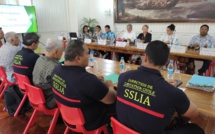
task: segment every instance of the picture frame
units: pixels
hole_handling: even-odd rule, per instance
[[[114,0],[114,17],[115,23],[144,23],[148,22],[152,23],[155,22],[215,22],[215,1],[213,0]]]

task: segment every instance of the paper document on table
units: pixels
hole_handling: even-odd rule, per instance
[[[170,52],[181,53],[185,53],[187,48],[184,46],[172,46]]]
[[[118,82],[118,79],[119,75],[117,74],[111,74],[106,76],[105,75],[104,80],[111,80],[113,83],[114,84]]]
[[[84,43],[88,44],[92,43],[92,39],[84,39]]]
[[[106,45],[107,44],[106,41],[107,40],[99,39],[98,41],[98,45]]]
[[[139,43],[139,41],[136,45],[138,46],[135,46],[139,49],[146,49],[146,48],[148,44],[146,43]]]
[[[187,88],[178,88],[184,92],[186,89]]]
[[[200,55],[211,56],[215,56],[215,48],[201,48],[200,51]]]
[[[127,43],[126,42],[122,42],[116,41],[116,46],[121,47],[125,47]]]

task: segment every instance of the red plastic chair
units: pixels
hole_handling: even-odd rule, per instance
[[[113,133],[116,134],[141,134],[133,130],[122,124],[113,117],[111,117],[111,122],[113,129]]]
[[[0,99],[2,99],[4,95],[4,91],[10,86],[16,83],[12,83],[7,80],[7,76],[5,71],[4,68],[5,67],[0,66],[0,83],[1,81],[0,86]]]
[[[212,76],[210,75],[214,76],[214,74],[211,74],[212,68],[215,67],[215,61],[212,61],[207,71],[206,72],[206,76],[210,76],[208,77]]]
[[[24,84],[24,82],[30,84],[30,82],[27,76],[16,73],[13,73],[17,81],[18,87],[19,85],[20,90],[24,95],[21,101],[19,106],[16,111],[14,115],[15,118],[19,113],[21,109],[27,98],[26,92]]]
[[[34,123],[38,112],[41,111],[48,115],[53,115],[53,119],[52,120],[47,134],[52,134],[56,125],[57,120],[59,116],[59,112],[60,113],[58,108],[51,109],[47,109],[45,105],[45,100],[44,95],[41,89],[37,87],[36,87],[24,82],[24,85],[26,90],[26,94],[28,97],[31,105],[34,109],[33,113],[25,129],[23,134],[27,134],[27,133],[29,129]]]
[[[88,131],[84,128],[85,121],[81,110],[80,108],[75,108],[66,106],[57,101],[56,102],[57,104],[63,119],[66,125],[67,126],[65,131],[64,134],[67,134],[71,129],[74,132],[86,134],[102,134],[100,133],[104,132],[104,134],[108,134],[108,132],[106,126],[107,125],[104,125],[97,129],[96,130]],[[73,125],[76,127],[72,128],[68,125]]]

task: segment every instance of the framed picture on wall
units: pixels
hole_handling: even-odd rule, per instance
[[[115,23],[133,23],[152,22],[215,22],[215,0],[114,0]]]

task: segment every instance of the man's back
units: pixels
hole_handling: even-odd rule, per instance
[[[95,76],[86,72],[85,68],[76,66],[67,66],[59,65],[54,68],[52,75],[53,83],[53,88],[56,100],[57,100],[65,105],[73,107],[80,107],[82,110],[85,120],[85,128],[88,130],[92,130],[97,128],[105,124],[105,119],[104,121],[106,114],[105,109],[106,105],[100,102],[105,96],[108,92],[108,88]]]
[[[32,84],[32,71],[33,73],[34,66],[36,62],[39,57],[40,56],[36,54],[31,50],[23,47],[22,50],[18,51],[15,56],[14,61],[14,72],[28,76],[28,77],[30,80]]]
[[[184,93],[179,89],[174,87],[166,82],[162,77],[159,71],[141,66],[138,70],[127,72],[120,75],[119,80],[117,94],[117,116],[118,120],[130,128],[144,134],[161,134],[164,130],[175,111],[182,115],[188,110],[190,103],[188,99]]]
[[[51,75],[53,71],[54,67],[58,65],[58,60],[51,58],[50,58],[46,56],[43,56],[37,59],[33,72],[33,83],[35,86],[40,87],[43,91],[46,101],[46,107],[50,108],[54,108],[52,107],[56,106],[55,100],[53,99],[53,95],[51,79]]]

